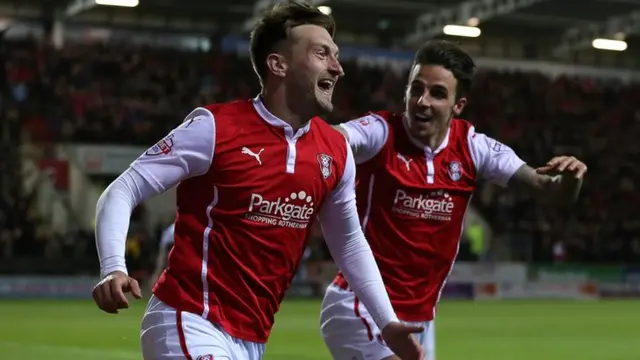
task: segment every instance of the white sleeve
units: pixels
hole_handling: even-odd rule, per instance
[[[369,245],[361,229],[357,212],[354,187],[355,183],[355,164],[351,151],[349,151],[346,167],[340,183],[328,197],[319,213],[319,218],[328,247],[339,268],[343,273],[351,288],[368,310],[378,327],[382,329],[392,321],[398,321],[383,283],[382,278]]]
[[[172,188],[182,180],[206,173],[212,163],[215,143],[215,122],[213,114],[205,108],[196,108],[185,119],[182,124],[149,149],[131,164],[130,168],[117,178],[103,193],[97,203],[96,216],[96,241],[101,268],[101,277],[117,270],[126,272],[125,256],[126,240],[131,213],[138,204],[148,198]]]
[[[525,162],[517,156],[511,148],[484,134],[475,132],[475,128],[469,129],[468,140],[471,156],[477,170],[478,177],[492,182],[505,188],[513,175]]]
[[[110,184],[100,197],[97,203],[96,212],[96,226],[95,230],[97,251],[100,262],[101,279],[113,271],[120,271],[127,273],[125,260],[126,242],[131,213],[136,206],[144,200],[158,194],[152,185],[133,169],[129,168]]]
[[[214,115],[207,109],[199,107],[192,111],[185,119],[183,123],[172,131],[168,135],[153,146],[132,163],[131,167],[138,172],[160,192],[164,192],[176,185],[181,181],[191,177],[202,175],[207,172],[212,162],[215,145],[215,138],[216,132]]]
[[[369,114],[365,116],[339,125],[347,134],[349,144],[353,152],[354,158],[357,164],[363,163],[371,159],[379,153],[384,146],[388,138],[389,131],[387,122],[379,116],[375,114]]]

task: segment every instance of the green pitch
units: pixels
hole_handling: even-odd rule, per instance
[[[441,305],[436,332],[438,360],[565,360],[569,359],[592,360],[638,360],[640,355],[640,301],[569,302],[565,301],[514,302],[446,302]],[[96,360],[119,360],[140,359],[138,348],[139,321],[144,307],[144,302],[137,302],[134,307],[116,316],[103,314],[88,301],[0,301],[0,359],[47,360],[87,359]],[[286,301],[278,315],[274,332],[268,345],[265,360],[279,360],[330,359],[319,335],[317,316],[319,301]]]

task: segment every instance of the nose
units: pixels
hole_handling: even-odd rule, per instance
[[[430,107],[431,105],[430,96],[429,98],[428,94],[422,94],[418,100],[418,105],[425,107]]]
[[[328,70],[331,75],[336,77],[340,77],[344,76],[344,72],[342,67],[338,59],[334,58],[329,62]]]

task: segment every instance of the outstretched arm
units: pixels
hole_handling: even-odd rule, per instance
[[[525,164],[516,171],[509,182],[509,186],[525,188],[561,203],[570,203],[575,201],[578,197],[587,168],[584,163],[572,156],[560,156],[552,159],[543,167],[535,169]]]
[[[375,157],[381,150],[387,141],[389,134],[388,124],[384,119],[377,115],[372,113],[360,118],[338,125],[332,127],[344,135],[352,150],[354,158],[356,164],[361,164]]]
[[[468,140],[471,154],[479,176],[501,186],[523,188],[559,203],[565,203],[575,201],[581,188],[582,180],[587,170],[586,165],[574,157],[564,156],[553,158],[544,167],[533,168],[522,161],[511,148],[481,133],[475,133],[475,129],[471,128],[469,133]]]

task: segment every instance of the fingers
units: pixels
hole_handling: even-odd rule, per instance
[[[587,167],[584,163],[580,163],[582,164],[578,166],[578,169],[576,173],[576,177],[579,178],[583,178],[586,173],[588,169]]]
[[[134,297],[138,299],[142,298],[142,293],[139,284],[136,280],[126,276],[107,276],[93,289],[92,296],[95,302],[100,309],[108,313],[117,314],[119,309],[124,309],[129,307],[129,302],[125,294],[127,292],[131,291]]]
[[[536,173],[541,174],[548,174],[552,172],[554,168],[552,167],[554,166],[547,165],[543,167],[536,168]]]
[[[425,359],[425,355],[423,350],[420,344],[414,336],[410,336],[413,343],[415,352],[415,358],[421,360]],[[411,329],[415,329],[414,330],[419,328],[423,330],[417,331],[410,331],[413,333],[423,332],[424,328],[420,326],[410,326],[407,328]]]
[[[577,178],[582,178],[586,172],[587,168],[585,164],[579,160],[572,156],[559,156],[552,159],[544,166],[536,169],[536,173],[541,174],[547,174],[567,172],[573,173]]]
[[[573,161],[577,161],[578,160],[573,157],[562,157],[560,158],[564,158],[555,166],[558,172],[564,172],[569,166]]]
[[[424,327],[420,326],[397,323],[392,323],[383,329],[383,337],[386,343],[399,358],[407,360],[422,360],[424,355],[420,345],[413,334],[424,332]]]
[[[422,326],[405,326],[404,329],[407,333],[421,333],[424,331],[424,327]]]
[[[557,165],[561,163],[566,156],[559,156],[551,159],[546,165],[551,167],[553,168],[557,167]]]
[[[124,293],[127,289],[128,286],[126,278],[122,279],[123,278],[116,278],[110,282],[110,288],[112,300],[114,303],[117,309],[129,308],[129,303]]]
[[[536,171],[539,174],[550,174],[554,172],[559,171],[558,167],[562,164],[563,160],[567,158],[566,156],[562,156],[558,157],[555,157],[548,161],[546,165],[542,167],[537,168]]]
[[[97,293],[98,300],[97,303],[100,309],[108,313],[113,313],[113,314],[117,313],[117,308],[114,303],[111,295],[110,287],[108,282],[105,282],[98,285],[94,291]]]
[[[129,285],[132,295],[137,299],[141,299],[142,297],[142,292],[138,282],[137,281],[137,280],[129,278]]]
[[[416,339],[412,336],[411,335],[411,340],[413,344],[413,348],[411,350],[409,354],[408,352],[406,357],[401,357],[404,359],[410,359],[423,360],[425,355],[424,356],[424,352],[422,348]]]

